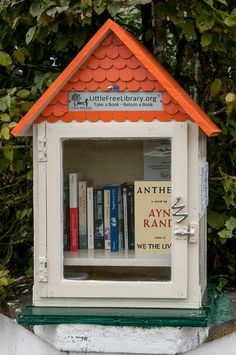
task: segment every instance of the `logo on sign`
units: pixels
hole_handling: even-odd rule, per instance
[[[89,102],[88,98],[82,99],[81,94],[79,93],[73,93],[70,98],[73,103],[73,106],[76,107],[80,107],[84,106],[86,107],[88,106],[88,102]]]

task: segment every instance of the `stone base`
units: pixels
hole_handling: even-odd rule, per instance
[[[34,327],[34,332],[40,337],[54,346],[59,350],[77,353],[82,353],[119,354],[158,354],[165,355],[181,353],[191,350],[199,346],[207,339],[209,328],[179,327],[157,327],[152,328],[104,326],[100,325],[68,324],[61,324],[59,325],[38,325]]]

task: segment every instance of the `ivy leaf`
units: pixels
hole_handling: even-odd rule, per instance
[[[58,13],[59,14],[67,10],[68,8],[68,6],[63,6],[59,7],[57,6],[53,8],[52,8],[46,12],[47,15],[51,17],[55,18],[55,15]]]
[[[200,31],[200,32],[204,32],[211,29],[214,25],[215,24],[215,20],[211,17],[206,18],[200,17],[198,17],[196,23],[197,26]]]
[[[8,126],[11,130],[13,128],[18,124],[16,122],[12,122],[8,124]]]
[[[6,113],[1,113],[0,116],[0,120],[3,122],[10,122],[10,116]]]
[[[223,239],[227,239],[232,238],[232,231],[231,231],[226,228],[222,230],[223,231],[218,232],[218,235]]]
[[[225,1],[227,0],[215,0],[218,1],[218,2],[223,4],[227,6],[228,6],[227,2]]]
[[[214,4],[213,0],[204,0],[204,2],[210,6],[212,9]]]
[[[55,42],[55,50],[59,52],[63,51],[67,46],[69,40],[68,36],[65,35],[61,33],[57,36],[57,38]]]
[[[27,31],[26,36],[26,44],[28,45],[32,40],[35,34],[36,28],[38,27],[34,26],[32,27]]]
[[[236,99],[236,95],[233,93],[228,93],[225,98],[226,103],[231,103],[235,101]]]
[[[36,1],[32,3],[30,7],[30,10],[29,11],[33,18],[34,17],[40,16],[43,11],[43,9],[41,7],[41,3],[40,1]]]
[[[34,102],[28,101],[26,102],[24,102],[21,106],[21,111],[22,113],[26,113],[34,104]]]
[[[104,1],[105,0],[94,0],[93,3],[93,8],[95,12],[99,15],[100,15],[105,11],[105,7],[106,5]]]
[[[219,282],[216,288],[218,292],[219,292],[221,293],[226,285],[230,282],[229,281],[228,279],[224,277],[220,277],[218,281]]]
[[[9,94],[1,98],[0,99],[0,110],[4,112],[9,106],[10,108],[11,103],[11,99]]]
[[[236,26],[236,19],[232,18],[234,17],[228,16],[224,19],[224,22],[227,26],[232,27]]]
[[[6,53],[2,51],[0,51],[0,65],[1,65],[6,67],[12,64],[12,60],[9,54]]]
[[[221,79],[215,79],[211,85],[210,88],[211,96],[215,96],[219,93],[221,89],[222,83]]]
[[[76,32],[73,38],[73,43],[78,49],[82,47],[84,44],[86,39],[87,33],[86,29],[81,29],[78,34],[77,32]]]
[[[10,131],[8,126],[6,125],[4,125],[1,129],[0,134],[4,139],[8,140],[10,137]],[[5,154],[4,152],[5,157],[7,158]]]
[[[231,217],[226,221],[225,225],[228,230],[233,231],[236,227],[236,218],[232,217]]]
[[[14,50],[13,55],[16,60],[21,64],[24,64],[25,60],[25,58],[24,51],[21,49],[16,49],[18,50]]]
[[[109,4],[107,8],[109,12],[112,17],[115,17],[120,10],[121,8],[119,4],[116,4],[112,2],[112,3]]]
[[[224,216],[222,214],[215,212],[210,212],[209,211],[207,220],[209,225],[213,228],[217,230],[218,230],[224,226],[225,220]]]
[[[26,99],[30,94],[30,91],[26,89],[21,89],[23,90],[19,90],[17,93],[17,96],[22,99]]]
[[[212,41],[212,37],[210,33],[204,33],[201,38],[201,45],[204,47],[206,47],[210,45]]]

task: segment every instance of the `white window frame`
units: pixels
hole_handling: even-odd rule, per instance
[[[114,138],[118,139],[133,138],[143,139],[170,138],[172,150],[171,160],[172,164],[172,204],[176,201],[177,196],[181,196],[181,202],[186,206],[184,212],[187,212],[188,180],[187,122],[113,122],[105,123],[100,121],[95,123],[87,122],[79,123],[75,122],[71,123],[56,122],[52,124],[46,123],[47,155],[47,238],[48,276],[47,295],[43,294],[42,297],[88,299],[104,299],[106,304],[107,299],[134,299],[138,300],[157,299],[187,299],[188,265],[188,239],[175,239],[173,233],[175,226],[186,226],[188,219],[176,225],[177,218],[172,218],[171,281],[166,282],[138,281],[106,281],[84,280],[69,280],[63,278],[63,233],[62,178],[62,148],[61,139],[67,139]]]

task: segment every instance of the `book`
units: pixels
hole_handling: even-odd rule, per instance
[[[143,146],[144,180],[152,181],[150,180],[158,181],[169,181],[171,178],[171,143],[170,139],[162,138],[164,139],[152,140],[148,140],[144,141]]]
[[[128,219],[127,202],[127,188],[125,184],[123,187],[122,185],[122,191],[123,207],[123,211],[124,229],[124,249],[128,250]]]
[[[111,248],[111,244],[110,225],[110,190],[105,188],[104,189],[104,232],[105,244],[105,248],[106,250],[110,250]]]
[[[79,181],[78,184],[78,209],[79,219],[78,217],[79,223],[79,249],[87,249],[88,247],[87,226],[87,181]]]
[[[128,183],[126,187],[127,189],[127,211],[128,237],[128,249],[129,249],[133,250],[135,245],[134,246],[135,239],[134,220],[134,184],[132,183]]]
[[[118,186],[118,227],[119,245],[119,250],[123,249],[124,247],[124,225],[123,208],[122,190],[122,187],[120,186]]]
[[[103,189],[101,188],[94,188],[94,248],[97,249],[104,249],[104,206]]]
[[[170,253],[171,249],[171,181],[135,181],[134,186],[135,208],[135,252],[140,253]]]
[[[122,208],[121,201],[122,201],[121,194],[121,186],[119,185],[113,184],[115,185],[107,185],[105,188],[110,190],[110,229],[111,247],[111,251],[116,252],[120,250],[123,246],[123,222],[121,212],[122,212]]]
[[[78,179],[78,175],[75,173],[70,173],[69,176],[69,206],[70,226],[70,251],[77,251],[78,249],[79,242],[78,225],[78,202],[77,198],[78,194],[77,195],[78,185],[77,183]]]
[[[94,208],[93,191],[93,187],[88,187],[87,190],[87,226],[88,244],[88,249],[94,249]]]
[[[63,196],[63,239],[64,251],[66,251],[70,250],[70,227],[69,220],[70,222],[69,211],[69,189],[67,185],[64,189]]]

